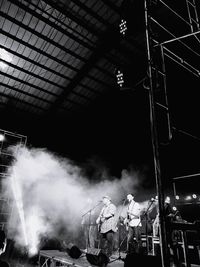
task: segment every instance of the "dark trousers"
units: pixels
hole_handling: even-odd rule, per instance
[[[129,226],[128,230],[127,243],[127,253],[138,253],[140,252],[141,244],[141,228],[140,226],[132,227]]]
[[[109,257],[111,256],[113,252],[114,242],[114,233],[113,231],[109,231],[105,233],[101,233],[100,240],[100,247],[105,254]]]

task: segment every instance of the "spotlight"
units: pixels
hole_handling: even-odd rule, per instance
[[[126,20],[122,19],[121,20],[119,25],[120,31],[120,32],[124,37],[127,30],[127,24]]]
[[[173,211],[177,211],[177,208],[174,206],[172,207]]]
[[[191,196],[195,199],[198,197],[196,196],[198,195],[194,194]]]
[[[5,140],[5,136],[2,134],[0,134],[0,142],[1,142]]]
[[[176,200],[179,200],[181,198],[177,195],[175,196]]]
[[[117,70],[116,75],[117,80],[117,84],[121,87],[123,86],[124,82],[124,76],[123,72],[122,72],[119,70]]]

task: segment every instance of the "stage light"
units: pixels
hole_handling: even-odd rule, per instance
[[[122,72],[119,70],[117,70],[116,75],[117,79],[117,83],[121,88],[123,86],[124,82],[124,77],[123,72]]]
[[[193,198],[189,195],[187,196],[186,196],[185,200],[191,200]]]
[[[122,19],[121,20],[119,25],[120,31],[120,33],[124,36],[127,30],[127,24],[126,20]]]
[[[177,195],[175,196],[176,200],[179,200],[181,198]]]
[[[177,211],[177,208],[174,206],[172,207],[173,211]]]
[[[5,136],[2,134],[0,134],[0,142],[1,142],[5,140]]]
[[[195,199],[198,197],[196,196],[198,195],[194,194],[191,196]]]

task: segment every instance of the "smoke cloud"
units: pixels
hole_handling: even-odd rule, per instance
[[[52,237],[60,235],[62,239],[63,232],[67,231],[72,236],[76,235],[81,226],[82,216],[92,208],[93,215],[98,214],[103,204],[100,201],[104,195],[109,195],[118,207],[118,217],[122,212],[123,208],[122,204],[124,199],[128,193],[136,193],[143,177],[141,173],[131,170],[123,170],[121,174],[121,178],[110,177],[104,172],[102,180],[90,181],[84,174],[84,170],[69,159],[63,158],[45,149],[33,148],[29,149],[25,147],[17,146],[10,148],[14,156],[14,160],[8,171],[8,176],[5,180],[3,186],[6,197],[12,199],[14,204],[13,211],[9,224],[8,235],[20,246],[26,246],[31,254],[37,253],[41,239],[45,235]]]

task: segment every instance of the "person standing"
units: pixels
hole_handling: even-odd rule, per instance
[[[126,225],[128,233],[127,238],[127,253],[138,253],[140,252],[141,244],[141,226],[140,213],[141,211],[139,203],[134,200],[134,196],[132,194],[128,194],[127,197],[128,202],[127,211],[127,216],[124,221],[125,226]]]
[[[117,231],[116,224],[114,217],[116,212],[116,206],[111,202],[111,198],[108,196],[104,196],[102,201],[104,205],[96,221],[97,225],[98,225],[98,229],[100,233],[100,247],[105,254],[109,257],[111,256],[113,252],[114,242],[114,233]]]

